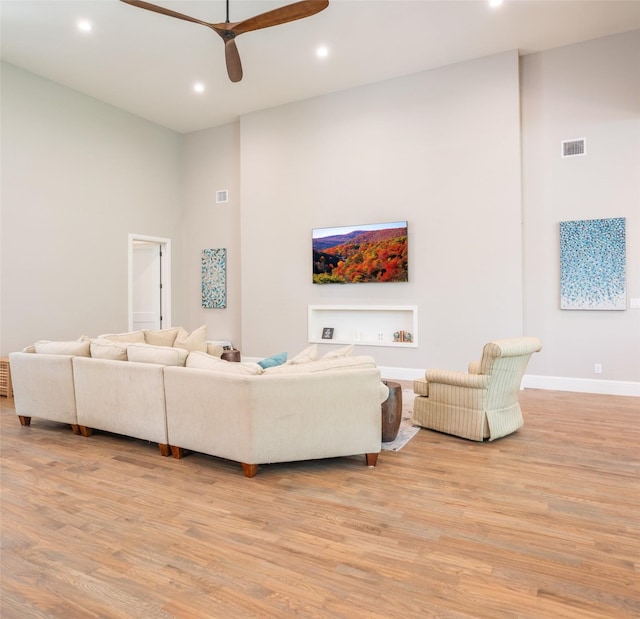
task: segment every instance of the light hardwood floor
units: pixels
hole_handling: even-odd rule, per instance
[[[195,453],[181,460],[161,457],[156,445],[99,432],[90,437],[75,436],[68,427],[34,418],[30,428],[19,427],[11,399],[1,398],[2,462],[2,619],[39,617],[90,618],[268,618],[291,617],[360,619],[417,618],[640,618],[640,399],[529,390],[521,394],[526,426],[517,433],[491,443],[479,444],[422,429],[401,452],[382,452],[375,470],[366,468],[362,457],[262,466],[254,479],[244,478],[240,465]]]

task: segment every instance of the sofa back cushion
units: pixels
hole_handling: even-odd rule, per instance
[[[191,368],[202,369],[230,374],[258,375],[263,373],[263,369],[258,363],[252,362],[229,362],[203,352],[198,351],[194,351],[189,354],[186,363],[186,367]]]
[[[132,343],[145,343],[144,332],[140,330],[140,331],[129,332],[125,333],[109,334],[104,334],[99,336],[98,339],[108,339],[114,341]]]
[[[298,364],[309,363],[317,360],[318,356],[317,345],[313,344],[300,352],[289,360],[286,364],[293,365]]]
[[[368,368],[376,368],[377,366],[374,359],[369,356],[348,356],[331,359],[322,359],[304,364],[288,365],[287,364],[266,369],[264,374],[290,374],[311,373],[327,371],[334,371],[359,369]]]
[[[143,333],[145,343],[158,346],[166,346],[170,347],[174,345],[175,341],[180,330],[179,326],[174,328],[155,330],[144,330]]]
[[[335,359],[345,357],[352,356],[355,346],[352,344],[328,352],[320,359],[324,360]]]
[[[90,349],[90,340],[76,341],[56,341],[40,340],[34,344],[35,352],[39,354],[46,354],[67,355],[89,357],[91,356]]]
[[[90,350],[91,348],[91,357],[95,358],[127,361],[127,343],[112,340],[104,338],[97,338],[91,341]]]
[[[184,349],[188,351],[196,351],[207,352],[207,328],[205,324],[189,334],[184,328],[180,327],[176,338],[173,344],[174,347]]]
[[[173,366],[184,366],[188,354],[187,350],[176,348],[137,343],[132,343],[127,346],[127,356],[129,361],[155,364]]]

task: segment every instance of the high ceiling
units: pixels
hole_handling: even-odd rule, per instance
[[[226,73],[223,41],[212,30],[195,24],[146,11],[115,0],[0,0],[2,60],[179,132],[189,132],[227,123],[248,112],[514,49],[526,54],[640,28],[640,0],[506,0],[502,6],[492,9],[486,0],[333,0],[327,9],[312,17],[239,36],[237,42],[245,74],[241,83],[230,83]],[[156,4],[208,22],[225,22],[225,0],[152,0]],[[289,0],[230,0],[230,20],[235,22],[289,3]],[[88,34],[75,27],[80,18],[91,21],[94,28]],[[329,49],[329,56],[320,60],[314,52],[321,43]],[[200,80],[205,92],[195,93],[192,86]]]

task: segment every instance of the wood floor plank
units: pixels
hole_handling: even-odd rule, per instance
[[[11,399],[0,398],[2,569],[0,611],[2,618],[233,618],[386,619],[390,618],[505,619],[628,619],[640,617],[640,399],[526,389],[521,395],[526,425],[515,434],[484,445],[422,429],[400,452],[383,452],[374,470],[363,466],[363,456],[261,466],[255,479],[244,478],[240,464],[193,453],[180,460],[161,457],[155,444],[102,432],[86,437],[74,435],[69,426],[33,418],[30,427],[20,427]]]

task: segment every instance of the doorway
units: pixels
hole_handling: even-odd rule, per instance
[[[171,289],[170,285],[171,261],[171,243],[170,239],[130,234],[128,246],[129,283],[128,306],[128,323],[130,331],[145,329],[154,330],[171,327]]]

